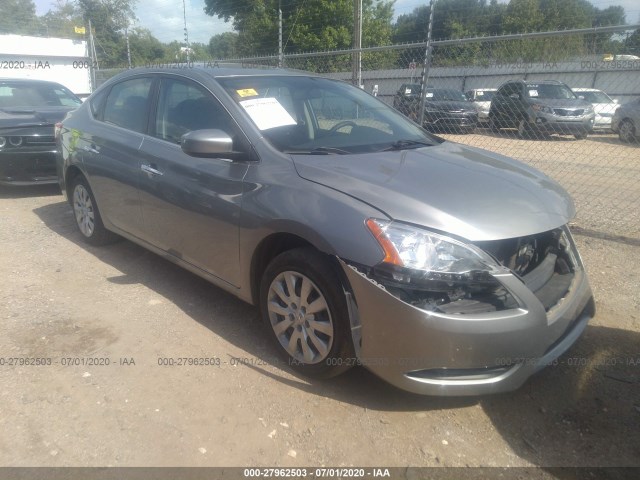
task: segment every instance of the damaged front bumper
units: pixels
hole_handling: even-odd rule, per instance
[[[424,310],[403,301],[393,295],[383,286],[351,266],[340,261],[352,289],[351,314],[352,332],[360,363],[386,381],[402,389],[420,394],[450,396],[477,395],[510,391],[518,388],[534,373],[552,363],[578,339],[595,312],[594,302],[588,280],[579,259],[567,290],[554,305],[547,307],[521,278],[512,273],[501,273],[495,277],[518,301],[518,307],[498,311],[469,314],[449,314]]]

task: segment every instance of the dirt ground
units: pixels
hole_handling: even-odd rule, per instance
[[[598,312],[584,335],[558,364],[541,372],[514,393],[478,398],[431,398],[404,393],[359,367],[334,380],[318,382],[299,377],[278,361],[254,308],[163,259],[127,241],[96,249],[82,242],[70,210],[55,187],[0,190],[0,360],[0,453],[0,466],[593,466],[640,466],[640,246],[579,235],[577,239],[597,300]],[[211,358],[213,365],[162,366],[163,358]],[[51,358],[52,365],[9,365],[10,358]]]

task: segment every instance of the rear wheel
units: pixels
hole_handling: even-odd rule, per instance
[[[574,134],[574,137],[579,140],[582,140],[587,138],[588,134],[588,132],[582,132]]]
[[[312,248],[300,248],[282,253],[269,264],[262,278],[260,292],[260,307],[263,319],[276,343],[278,349],[292,368],[307,376],[317,378],[329,378],[344,372],[354,364],[354,352],[350,331],[350,325],[346,299],[338,277],[327,258]]]
[[[636,132],[634,124],[631,120],[625,119],[620,124],[618,130],[619,135],[619,139],[623,142],[627,143],[631,142],[635,140]]]
[[[116,241],[119,237],[115,234],[109,231],[104,226],[95,199],[86,179],[83,175],[77,175],[72,182],[72,205],[77,226],[84,240],[88,243],[94,245],[104,245]]]
[[[493,133],[498,133],[500,132],[500,126],[495,117],[491,116],[489,118],[489,127]]]

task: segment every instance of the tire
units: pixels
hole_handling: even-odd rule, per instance
[[[523,139],[527,139],[532,137],[532,130],[529,124],[526,119],[522,118],[518,121],[517,128],[517,134],[518,138]]]
[[[260,288],[260,308],[263,320],[279,352],[293,369],[306,376],[321,379],[331,378],[349,369],[354,363],[355,354],[352,341],[347,303],[339,278],[326,257],[313,248],[299,248],[279,254],[267,267],[262,278]]]
[[[500,133],[500,126],[498,122],[496,121],[494,117],[490,116],[489,119],[489,127],[492,132],[496,133]]]
[[[119,237],[105,228],[94,196],[85,177],[81,175],[77,175],[72,181],[71,196],[71,202],[77,226],[85,242],[95,246],[105,245],[117,241]]]
[[[635,141],[636,131],[635,126],[631,120],[625,119],[620,124],[618,128],[619,138],[621,142],[628,143]]]
[[[578,140],[583,140],[587,138],[588,136],[588,132],[583,132],[575,134],[574,133],[574,137]]]

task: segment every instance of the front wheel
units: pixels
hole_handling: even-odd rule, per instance
[[[92,192],[85,177],[81,175],[77,175],[72,182],[72,205],[77,226],[85,241],[90,244],[98,246],[107,244],[116,241],[119,237],[104,227],[98,207]]]
[[[588,134],[588,132],[582,132],[574,134],[574,137],[578,140],[582,140],[587,138]]]
[[[623,120],[620,125],[618,131],[619,135],[619,139],[623,142],[628,143],[634,141],[636,133],[635,128],[633,124],[630,120]]]
[[[299,248],[282,253],[269,264],[262,278],[260,292],[260,307],[263,319],[276,343],[278,349],[292,368],[307,376],[317,378],[330,378],[347,370],[355,363],[346,298],[339,279],[327,258],[313,248]]]
[[[517,126],[517,134],[518,138],[522,139],[531,138],[532,136],[532,129],[529,123],[526,119],[520,119]]]

